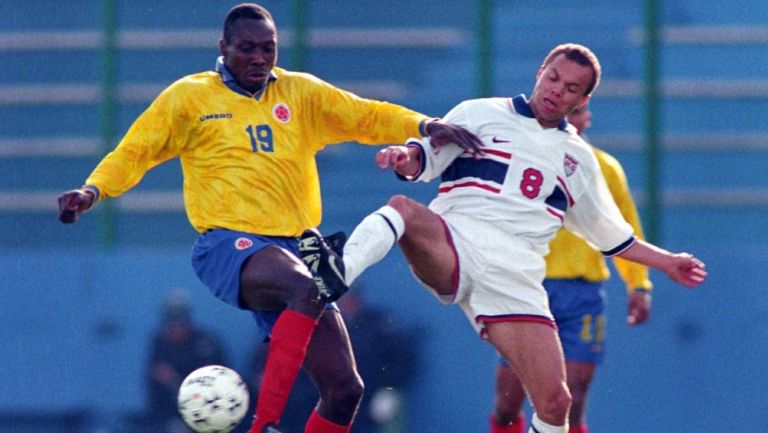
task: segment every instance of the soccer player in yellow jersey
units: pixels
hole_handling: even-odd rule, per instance
[[[170,159],[180,158],[184,176],[184,200],[188,218],[200,235],[193,248],[192,263],[196,274],[215,296],[238,308],[252,311],[270,345],[251,433],[279,432],[279,420],[299,369],[303,366],[319,390],[320,400],[306,424],[306,433],[348,433],[363,391],[344,323],[333,301],[342,294],[321,286],[299,257],[299,235],[321,223],[321,204],[315,154],[328,144],[355,141],[366,144],[399,143],[414,135],[429,134],[438,145],[452,143],[480,154],[480,140],[463,129],[390,103],[365,99],[335,87],[307,73],[290,72],[276,66],[278,46],[276,25],[269,11],[251,2],[233,7],[225,19],[216,70],[185,76],[164,90],[130,128],[118,146],[102,160],[80,188],[68,191],[59,196],[60,220],[69,224],[100,200],[119,196],[137,184],[148,170]]]
[[[585,241],[565,229],[561,229],[550,245],[550,252],[546,259],[546,278],[544,283],[565,356],[567,384],[572,396],[572,403],[569,414],[569,433],[587,433],[586,414],[587,394],[597,365],[602,361],[604,354],[605,319],[602,285],[610,276],[603,254],[589,246]],[[492,433],[523,433],[525,429],[525,415],[522,409],[525,393],[520,381],[504,358],[500,357],[496,375],[496,392],[493,413],[490,420]],[[628,323],[632,325],[643,324],[648,318],[651,306],[649,291],[652,287],[646,266],[615,257],[614,263],[628,290]],[[623,216],[632,226],[637,236],[642,239],[642,229],[637,210],[628,187],[624,171],[617,160],[602,150],[593,148],[612,196]],[[566,118],[586,140],[583,132],[590,127],[592,114],[587,105],[576,109]]]

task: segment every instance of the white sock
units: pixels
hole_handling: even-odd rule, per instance
[[[366,269],[384,258],[389,251],[404,233],[405,225],[403,218],[394,208],[386,205],[365,217],[352,233],[345,245],[343,256],[346,283],[349,285]]]
[[[568,429],[568,424],[566,419],[566,425],[560,426],[556,426],[548,424],[540,420],[535,412],[532,416],[531,425],[529,429],[528,433],[567,433]]]

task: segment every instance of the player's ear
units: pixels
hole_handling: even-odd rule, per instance
[[[220,54],[226,58],[227,56],[227,44],[226,42],[222,37],[219,41]]]
[[[588,103],[591,98],[591,95],[587,95],[583,97],[582,98],[577,107],[578,108],[582,108]]]

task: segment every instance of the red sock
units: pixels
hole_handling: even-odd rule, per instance
[[[586,424],[580,424],[582,425],[575,426],[571,426],[569,429],[568,433],[588,433],[588,428]]]
[[[305,433],[349,433],[351,429],[352,424],[344,426],[336,424],[324,418],[314,409],[307,422],[305,428]]]
[[[521,415],[514,423],[502,426],[497,424],[493,415],[491,415],[490,420],[491,429],[491,433],[524,433],[525,425],[525,418]]]
[[[278,422],[281,416],[300,368],[303,363],[311,336],[317,324],[316,320],[310,317],[292,310],[284,310],[277,320],[272,330],[270,343],[261,386],[259,392],[254,420],[249,433],[260,433],[266,424]]]

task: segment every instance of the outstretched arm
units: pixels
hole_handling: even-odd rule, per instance
[[[706,268],[703,262],[688,253],[672,253],[642,240],[638,239],[631,247],[617,256],[652,267],[666,273],[669,278],[682,285],[688,287],[694,287],[702,283],[707,275]]]

